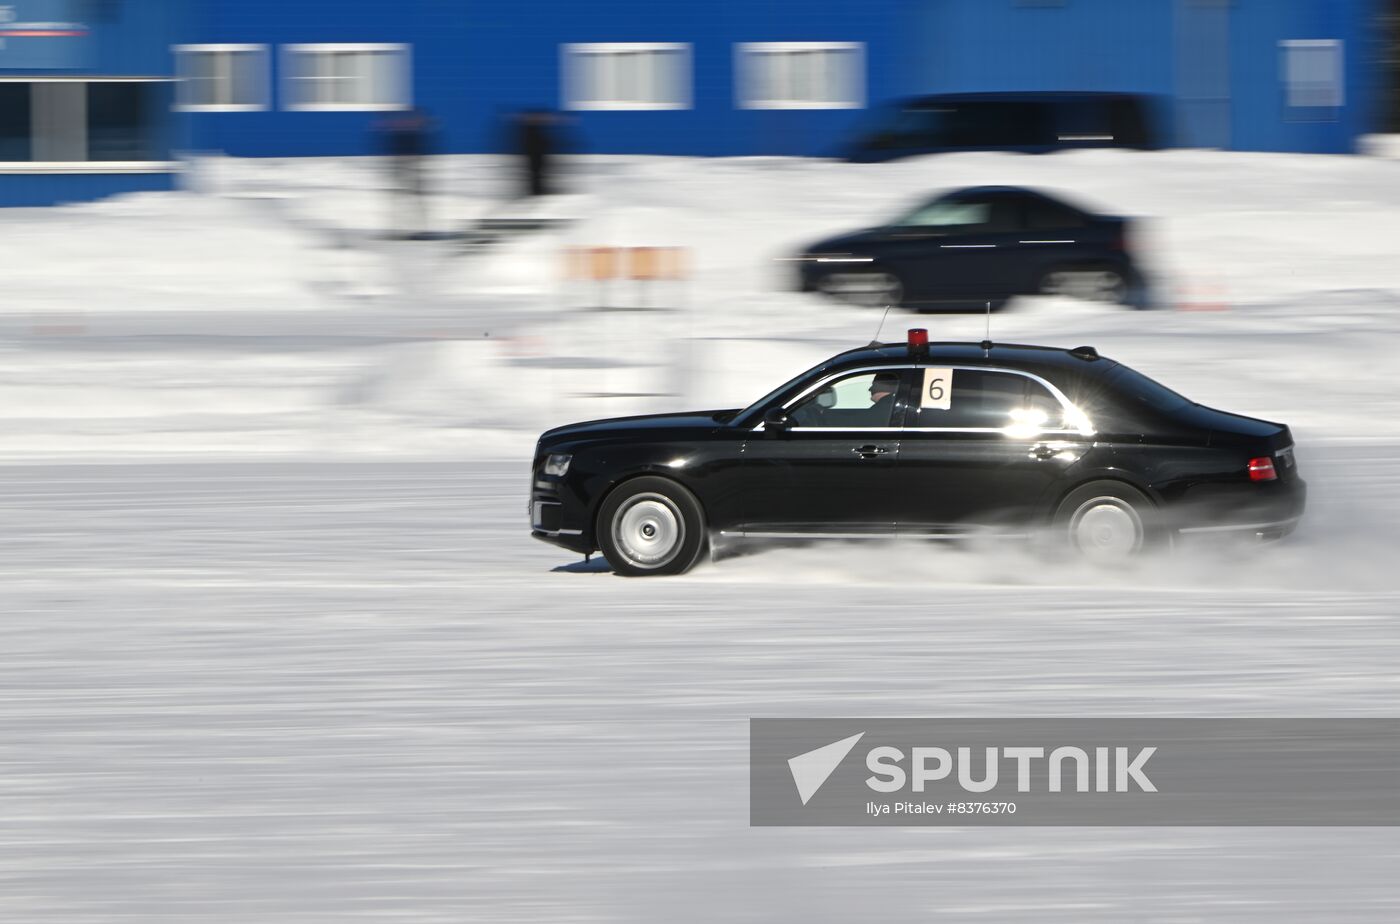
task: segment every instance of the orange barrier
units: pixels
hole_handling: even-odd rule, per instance
[[[1176,309],[1183,311],[1225,311],[1230,309],[1229,293],[1225,285],[1219,282],[1198,282],[1179,285],[1177,291]]]
[[[565,253],[565,275],[570,280],[603,281],[624,278],[637,281],[674,281],[684,279],[688,274],[687,249],[676,247],[641,246],[637,247],[569,247]]]
[[[637,246],[633,247],[569,247],[565,253],[565,275],[567,280],[597,283],[600,294],[606,302],[606,283],[615,280],[625,280],[636,283],[665,282],[677,282],[688,278],[688,250],[678,247]],[[640,299],[643,290],[639,287],[637,294]]]

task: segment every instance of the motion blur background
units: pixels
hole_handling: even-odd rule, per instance
[[[17,0],[0,9],[0,589],[0,888],[14,920],[846,920],[984,916],[1000,921],[1397,920],[1392,830],[754,831],[747,828],[747,718],[754,715],[1394,715],[1400,581],[1391,561],[1400,514],[1400,397],[1389,373],[1400,350],[1399,6],[1374,0],[723,0],[704,3],[258,0]],[[691,407],[739,407],[820,359],[875,337],[883,311],[797,291],[791,257],[822,237],[880,223],[939,191],[982,184],[1026,185],[1135,222],[1130,244],[1150,275],[1153,311],[1043,294],[1020,298],[990,319],[995,340],[1097,348],[1203,403],[1290,424],[1312,498],[1302,529],[1279,546],[1147,560],[1112,574],[1053,566],[1004,549],[804,549],[725,562],[676,580],[627,582],[527,538],[527,464],[540,429],[583,419]],[[882,336],[925,325],[935,339],[981,340],[984,317],[893,309]],[[1132,138],[1086,101],[1092,92],[1128,101]],[[938,94],[930,129],[903,101]],[[1071,103],[1047,117],[1041,92]]]

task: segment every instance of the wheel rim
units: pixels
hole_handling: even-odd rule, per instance
[[[614,514],[611,531],[614,545],[631,566],[650,570],[663,567],[676,557],[685,539],[685,525],[680,511],[670,499],[656,493],[644,493],[631,498]]]
[[[1113,270],[1070,270],[1054,272],[1048,275],[1040,290],[1045,294],[1060,295],[1093,301],[1106,302],[1117,302],[1121,301],[1126,289],[1123,277]]]
[[[1104,496],[1091,499],[1080,506],[1071,519],[1070,530],[1075,545],[1084,555],[1101,560],[1114,560],[1126,558],[1138,552],[1143,545],[1144,533],[1141,519],[1131,505],[1119,498]]]
[[[897,303],[902,299],[902,284],[893,274],[882,272],[864,273],[842,273],[829,275],[823,280],[822,287],[825,293],[848,303],[866,306],[880,306]]]

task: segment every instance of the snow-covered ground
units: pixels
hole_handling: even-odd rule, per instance
[[[389,212],[373,164],[201,162],[190,191],[6,215],[7,296],[0,308],[0,542],[0,918],[19,921],[929,921],[1391,921],[1400,916],[1394,829],[749,829],[746,720],[753,715],[1396,715],[1400,573],[1391,565],[1400,521],[1400,405],[1388,369],[1400,351],[1399,162],[1374,159],[1178,152],[1082,152],[1040,157],[970,155],[882,165],[756,160],[617,160],[586,163],[572,195],[535,208],[570,224],[483,255],[460,255],[449,242],[381,240]],[[570,420],[671,407],[740,405],[813,361],[873,337],[880,314],[781,290],[780,256],[827,232],[869,223],[938,187],[1024,182],[1141,217],[1164,309],[1146,313],[1034,298],[992,318],[996,340],[1096,346],[1203,402],[1291,423],[1312,493],[1309,517],[1295,538],[1260,550],[1187,549],[1116,574],[1044,564],[1013,549],[839,548],[786,551],[725,561],[672,581],[623,581],[526,536],[524,459],[539,428]],[[692,280],[605,292],[561,278],[565,247],[617,244],[689,247]],[[498,210],[503,165],[484,159],[443,160],[431,216],[440,229]],[[982,317],[897,315],[885,322],[889,338],[914,321],[943,339],[981,339]],[[600,302],[670,310],[589,311]]]

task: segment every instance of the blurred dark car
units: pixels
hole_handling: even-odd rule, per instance
[[[896,217],[890,224],[819,241],[797,256],[800,290],[821,292],[857,304],[898,305],[927,310],[978,310],[989,301],[998,308],[1016,294],[1056,294],[1147,308],[1146,282],[1130,249],[1130,218],[1095,214],[1040,192],[1016,187],[972,187],[939,195]]]
[[[855,162],[881,162],[917,155],[973,150],[1042,153],[1065,149],[1106,147],[1152,149],[1162,147],[1161,108],[1149,95],[1091,92],[1027,92],[1005,93],[942,94],[903,100],[877,108],[871,121],[842,154]]]

